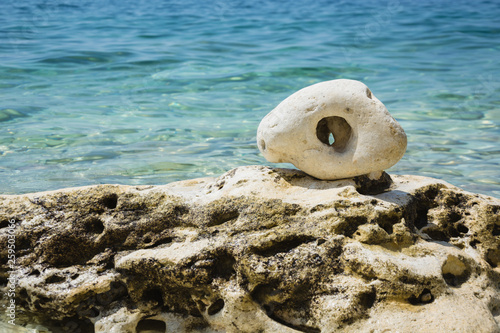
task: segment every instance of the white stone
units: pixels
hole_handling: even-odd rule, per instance
[[[284,100],[261,121],[257,134],[258,147],[268,161],[278,163],[286,162],[294,164],[298,168],[310,175],[320,179],[330,180],[347,178],[371,173],[376,174],[392,166],[400,160],[405,153],[407,142],[406,134],[400,125],[389,113],[386,108],[371,92],[365,84],[354,80],[341,79],[323,82],[301,89]],[[331,133],[335,139],[332,143]]]

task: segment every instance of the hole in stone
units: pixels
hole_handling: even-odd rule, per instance
[[[64,281],[65,281],[65,277],[64,277],[57,275],[52,275],[46,279],[46,283],[50,283],[48,284],[54,283],[58,283]]]
[[[199,310],[199,311],[204,312],[205,312],[206,307],[205,303],[204,303],[201,301],[197,301],[196,303]]]
[[[271,315],[273,314],[274,310],[274,304],[272,305],[263,305],[263,308],[266,313],[266,314]]]
[[[104,206],[109,209],[113,209],[116,208],[118,199],[118,195],[116,194],[111,194],[102,198],[101,201]]]
[[[372,291],[364,293],[360,295],[360,304],[367,309],[372,307],[376,300],[376,292],[377,291],[373,290]]]
[[[33,304],[34,308],[37,310],[41,311],[42,309],[41,304],[40,306],[40,302],[39,300],[35,300]]]
[[[232,275],[236,273],[234,267],[236,263],[236,260],[230,253],[224,252],[217,256],[214,267],[215,271],[215,276],[218,277],[228,280],[229,280]]]
[[[455,228],[451,227],[447,229],[448,233],[451,237],[459,237],[460,235],[460,233]]]
[[[462,224],[458,224],[456,227],[459,232],[463,234],[464,234],[468,233],[469,229],[464,225]]]
[[[276,285],[266,284],[261,284],[257,286],[256,286],[250,295],[255,302],[265,307],[265,306],[270,304],[276,296],[279,296],[282,292],[278,289],[277,289]]]
[[[256,248],[252,251],[256,254],[266,257],[273,256],[279,253],[286,253],[290,251],[303,244],[311,242],[315,240],[312,236],[304,235],[286,235],[283,239],[277,240],[269,244],[267,244],[259,248]]]
[[[99,316],[100,312],[96,307],[93,307],[89,309],[83,312],[86,314],[82,315],[88,318],[94,318]]]
[[[261,150],[265,150],[266,149],[266,145],[264,140],[262,138],[259,142],[259,143]]]
[[[393,233],[393,225],[394,225],[400,222],[401,220],[400,216],[396,213],[381,213],[380,214],[376,219],[376,223],[389,234],[389,235]]]
[[[289,318],[283,318],[275,312],[274,313],[273,307],[267,306],[263,306],[264,310],[265,310],[268,317],[284,326],[286,326],[290,328],[295,332],[314,333],[321,333],[321,330],[315,327],[304,325],[302,325],[292,320],[287,316]]]
[[[236,210],[227,210],[225,211],[219,211],[215,212],[211,215],[210,220],[208,224],[209,227],[216,226],[230,221],[235,220],[239,217],[239,212]]]
[[[33,271],[28,274],[31,276],[38,276],[40,275],[40,271],[38,269],[34,269]]]
[[[319,121],[316,129],[316,133],[319,140],[323,143],[334,148],[338,152],[343,152],[346,148],[352,136],[352,128],[345,119],[337,116],[333,116],[324,118]]]
[[[0,286],[6,286],[8,281],[7,277],[5,276],[0,276]]]
[[[450,286],[454,287],[458,287],[462,284],[468,280],[469,274],[467,267],[460,259],[454,256],[449,255],[442,267],[442,271],[443,277],[446,283]]]
[[[448,236],[442,231],[437,229],[427,229],[423,231],[434,240],[442,241],[447,242],[450,240]]]
[[[321,238],[317,240],[317,244],[318,246],[323,244],[327,241],[325,239]]]
[[[478,240],[473,240],[470,242],[470,246],[474,248],[475,249],[477,244],[478,244],[482,243]]]
[[[30,300],[29,296],[26,289],[23,288],[19,293],[20,303],[27,307],[29,307],[28,301]]]
[[[160,236],[160,238],[156,241],[153,243],[149,244],[149,246],[153,246],[158,245],[171,243],[174,239],[174,238],[166,236]]]
[[[425,288],[422,292],[418,297],[412,296],[408,299],[409,303],[413,305],[418,305],[427,304],[433,302],[434,298],[434,297],[429,289]]]
[[[185,215],[189,213],[189,207],[182,205],[176,205],[173,209],[173,211],[174,215],[178,218],[180,218]]]
[[[158,320],[150,319],[142,319],[138,324],[136,328],[136,332],[139,333],[162,333],[166,332],[166,323],[162,321]]]
[[[47,303],[51,301],[51,299],[45,296],[41,295],[39,296],[39,300],[43,301],[41,302],[43,303]]]
[[[158,306],[163,307],[164,303],[161,289],[159,288],[152,288],[145,291],[144,292],[142,296],[142,299],[147,302],[150,301],[154,302],[158,304]]]
[[[207,310],[208,315],[210,315],[210,316],[214,315],[222,310],[225,304],[223,299],[219,299],[212,304],[210,306]]]
[[[4,219],[6,220],[1,220],[0,223],[0,229],[3,228],[7,228],[10,224],[8,219]]]
[[[203,317],[201,313],[198,309],[194,308],[189,310],[189,315],[193,316],[194,317],[200,318]]]
[[[186,323],[184,327],[185,327],[185,332],[217,332],[212,330],[211,329],[209,323],[202,318],[199,319],[201,320],[194,320]]]
[[[500,263],[500,250],[498,249],[489,249],[486,256],[486,261],[494,268],[498,267]]]
[[[81,317],[74,316],[65,319],[62,325],[60,330],[54,331],[50,330],[49,332],[70,332],[91,333],[95,333],[95,329],[93,324],[90,319],[86,318],[82,319]],[[40,331],[36,330],[34,331],[41,332],[48,332],[43,330]]]
[[[424,227],[428,224],[428,216],[427,216],[429,209],[424,207],[425,208],[418,209],[417,207],[416,216],[416,217],[414,221],[414,224],[417,229],[420,229]]]
[[[462,215],[456,212],[450,212],[448,216],[449,222],[454,223],[460,220],[461,218],[462,220]]]
[[[432,302],[433,298],[434,298],[430,291],[428,289],[424,289],[424,290],[420,296],[419,298],[420,302],[424,304]]]
[[[111,303],[115,300],[120,298],[124,298],[128,296],[128,292],[126,287],[124,283],[120,282],[112,282],[109,290],[103,293],[97,294],[95,299],[96,299],[97,304],[104,306],[108,305]]]
[[[334,231],[335,233],[344,235],[348,237],[352,237],[357,230],[360,225],[366,224],[369,222],[368,221],[367,217],[363,216],[346,216],[343,221],[339,223],[334,227]]]
[[[86,232],[97,234],[101,234],[104,230],[105,228],[103,223],[99,218],[95,217],[96,218],[92,218],[85,223],[84,228]]]
[[[458,284],[456,280],[456,276],[450,273],[446,273],[448,274],[443,274],[443,277],[446,283],[451,286],[455,287],[459,285]]]
[[[30,249],[32,248],[31,243],[31,241],[28,235],[29,234],[21,234],[18,236],[16,236],[16,251],[19,250],[23,250]]]
[[[393,232],[393,226],[392,224],[387,222],[388,221],[379,221],[378,223],[379,227],[380,227],[386,231],[387,233],[387,234],[391,235]]]
[[[500,225],[494,225],[492,233],[493,236],[499,236],[500,234]]]

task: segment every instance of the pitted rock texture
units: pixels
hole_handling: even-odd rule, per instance
[[[336,181],[319,181],[297,170],[250,166],[237,168],[217,178],[205,178],[173,183],[162,186],[134,186],[102,185],[15,196],[0,196],[0,281],[3,305],[7,305],[6,291],[8,287],[7,240],[9,220],[16,220],[16,286],[17,324],[43,325],[53,332],[427,332],[500,332],[500,200],[466,192],[436,179],[412,176],[382,176],[379,186],[359,178]]]
[[[366,85],[359,81],[343,79],[321,82],[301,89],[284,100],[261,121],[257,133],[257,144],[264,157],[271,162],[284,162],[291,163],[304,172],[319,179],[332,180],[359,176],[372,173],[377,174],[397,163],[405,153],[407,142],[407,137],[402,127],[390,114],[382,102],[377,99]]]

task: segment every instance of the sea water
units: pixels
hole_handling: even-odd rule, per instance
[[[237,166],[257,164],[270,165],[260,154],[255,141],[257,127],[261,119],[282,100],[299,89],[321,81],[344,78],[364,81],[402,125],[408,136],[408,149],[402,160],[388,171],[395,174],[412,174],[440,178],[468,190],[500,197],[500,6],[497,1],[413,1],[395,0],[381,1],[183,0],[1,0],[0,5],[0,165],[0,194],[14,194],[102,183],[135,184],[160,184],[197,177],[216,176]]]

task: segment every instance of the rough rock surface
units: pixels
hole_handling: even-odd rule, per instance
[[[283,101],[262,120],[257,131],[257,141],[260,151],[269,162],[284,162],[291,163],[301,170],[319,179],[333,180],[380,172],[397,163],[405,153],[407,142],[406,134],[401,126],[389,113],[384,105],[376,98],[364,83],[353,80],[342,79],[322,82],[304,88],[293,94]]]
[[[17,325],[27,322],[48,326],[52,332],[425,332],[500,332],[500,199],[465,192],[440,180],[413,176],[392,176],[393,184],[386,173],[378,185],[362,177],[337,181],[319,181],[295,170],[251,166],[237,168],[217,178],[204,178],[156,186],[132,186],[102,185],[15,196],[0,196],[0,285],[4,296],[8,285],[7,232],[10,220],[16,220],[16,287]]]

